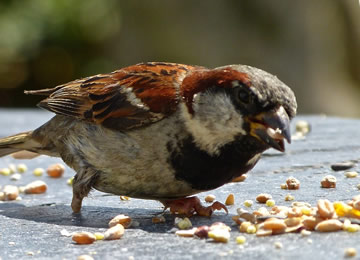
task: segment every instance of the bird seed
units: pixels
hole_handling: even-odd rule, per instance
[[[225,204],[226,205],[230,206],[228,205],[234,205],[235,199],[234,198],[234,194],[231,193],[231,195],[230,193],[226,199]]]
[[[293,177],[289,177],[286,181],[287,187],[287,189],[292,190],[296,190],[300,188],[300,183],[298,179],[297,181],[297,179]]]
[[[324,188],[336,188],[336,184],[337,180],[335,176],[331,175],[328,175],[324,177],[321,182],[321,187]]]
[[[348,178],[354,178],[358,176],[358,173],[354,171],[348,171],[350,172],[345,172],[345,176]]]
[[[130,226],[132,222],[132,219],[128,216],[121,214],[114,217],[114,218],[110,220],[108,224],[110,228],[118,224],[124,225],[122,226],[125,228],[131,227]]]
[[[59,178],[63,176],[65,169],[64,165],[58,163],[49,166],[46,171],[49,177],[55,178]]]
[[[25,186],[25,188],[24,192],[27,194],[38,194],[45,193],[47,189],[47,187],[46,183],[40,180],[39,180],[32,182]]]
[[[209,203],[213,202],[216,198],[215,195],[210,194],[205,197],[205,202]]]
[[[125,230],[122,224],[117,224],[116,225],[108,229],[104,234],[104,239],[107,240],[113,240],[120,239],[124,234]]]
[[[256,201],[260,203],[265,203],[269,200],[273,198],[272,197],[270,194],[262,193],[263,194],[259,194],[256,198]]]
[[[78,244],[92,244],[96,239],[95,235],[89,232],[77,232],[72,235],[72,240],[76,242]]]

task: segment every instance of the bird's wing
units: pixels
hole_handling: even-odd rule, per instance
[[[26,91],[27,94],[46,95],[48,97],[39,103],[39,106],[58,114],[69,116],[97,124],[101,124],[106,127],[119,130],[124,130],[144,126],[162,119],[175,111],[177,106],[179,89],[183,79],[188,73],[198,67],[179,64],[169,63],[143,63],[121,69],[108,74],[101,74],[77,80],[49,89],[30,91]]]

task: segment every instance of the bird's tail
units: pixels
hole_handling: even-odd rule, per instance
[[[11,136],[3,138],[0,138],[0,157],[2,157],[11,154],[23,153],[27,154],[27,151],[32,151],[35,147],[37,143],[33,141],[32,136],[32,131],[28,131]],[[18,157],[20,160],[20,158],[25,159],[30,158],[29,156],[30,152],[26,158]],[[34,153],[32,157],[32,158],[38,155],[39,154]]]

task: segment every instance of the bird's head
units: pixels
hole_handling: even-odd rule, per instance
[[[193,135],[195,143],[202,149],[212,154],[218,154],[222,146],[245,136],[255,138],[265,149],[271,147],[283,152],[285,149],[284,140],[291,142],[290,128],[289,123],[296,113],[297,105],[293,91],[275,76],[256,68],[243,65],[230,65],[209,70],[201,70],[195,71],[184,79],[181,88],[181,95],[183,99],[182,112],[188,131]]]

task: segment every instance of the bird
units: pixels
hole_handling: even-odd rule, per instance
[[[211,216],[214,210],[227,210],[225,205],[217,201],[209,206],[203,206],[195,194],[215,189],[250,171],[256,164],[265,150],[273,148],[281,152],[285,152],[285,141],[291,143],[290,122],[296,114],[297,104],[294,92],[275,76],[263,70],[247,65],[228,65],[210,69],[206,67],[164,62],[144,62],[104,74],[100,74],[76,80],[52,88],[25,91],[25,94],[40,95],[46,96],[37,106],[55,113],[54,117],[36,129],[0,139],[0,157],[10,154],[14,155],[24,153],[30,158],[40,155],[59,157],[76,172],[73,183],[73,196],[71,204],[73,212],[77,213],[81,211],[83,199],[94,189],[107,193],[143,199],[157,200],[164,204],[164,208],[175,214]]]

